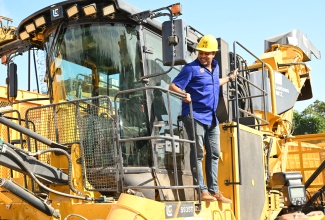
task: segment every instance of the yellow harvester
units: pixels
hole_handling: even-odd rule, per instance
[[[180,117],[182,96],[168,90],[168,86],[184,64],[196,59],[195,45],[203,34],[179,18],[181,6],[176,4],[154,10],[140,11],[123,0],[72,0],[60,2],[40,10],[23,20],[17,28],[1,26],[0,56],[3,64],[7,66],[6,86],[0,88],[0,219],[25,220],[65,219],[148,220],[178,219],[189,220],[271,220],[282,214],[299,210],[306,213],[315,210],[324,210],[324,200],[325,134],[292,136],[293,107],[295,102],[312,98],[311,68],[306,65],[313,55],[319,59],[320,53],[302,31],[295,30],[265,40],[265,53],[258,57],[253,55],[255,61],[250,65],[237,51],[251,52],[238,42],[234,42],[231,51],[227,42],[218,37],[219,49],[215,58],[220,66],[221,77],[238,67],[240,73],[235,82],[221,88],[219,108],[216,113],[220,123],[222,156],[219,161],[219,185],[224,195],[232,200],[232,204],[200,201],[199,187],[193,180],[189,158],[189,145],[195,141],[187,139]],[[42,78],[46,86],[36,91],[30,91],[30,77],[33,72]],[[31,63],[36,65],[35,72],[25,64],[18,65],[14,58],[28,52]],[[28,90],[18,90],[18,85],[28,85]],[[163,23],[157,17],[163,17]]]

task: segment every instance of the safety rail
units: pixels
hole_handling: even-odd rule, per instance
[[[230,97],[228,100],[228,109],[231,102],[233,103],[235,111],[234,117],[239,125],[239,118],[240,120],[239,112],[244,113],[252,117],[258,121],[264,122],[266,124],[260,124],[248,125],[251,126],[261,126],[268,125],[266,109],[267,109],[267,105],[266,96],[268,96],[268,92],[266,91],[267,77],[265,69],[266,67],[269,71],[271,83],[271,95],[272,99],[275,99],[274,85],[275,84],[271,82],[274,81],[272,68],[271,68],[265,63],[245,47],[241,44],[236,41],[233,43],[234,57],[235,61],[234,62],[234,69],[238,68],[239,64],[236,61],[236,44],[243,49],[257,60],[259,62],[239,70],[239,72],[245,74],[247,78],[244,77],[239,74],[236,78],[234,82],[231,86],[234,90],[232,90],[235,94],[233,98]],[[249,107],[248,111],[239,107],[239,100],[246,100],[250,101],[255,98],[259,98],[260,97],[262,98],[263,112],[263,118],[259,117],[256,114],[255,116],[253,107]],[[245,84],[246,83],[248,88],[251,86],[262,93],[259,95],[252,96],[249,89],[248,95],[244,96],[243,97],[244,93],[241,93],[242,97],[238,97],[239,86],[239,82],[238,78],[242,80]],[[259,68],[263,69],[261,73],[262,75],[262,88],[250,81],[249,73],[253,70]],[[275,101],[272,105],[273,113],[276,108]],[[232,96],[231,95],[228,89],[228,96]]]
[[[94,191],[117,191],[117,183],[118,171],[116,165],[115,127],[112,109],[112,102],[109,96],[100,96],[98,97],[88,98],[65,102],[31,108],[26,111],[26,125],[28,129],[32,122],[35,132],[42,136],[55,141],[60,144],[70,146],[73,144],[79,144],[81,149],[81,156],[79,162],[82,166],[83,178],[84,185],[87,190]],[[29,151],[34,152],[49,148],[45,144],[35,140],[32,142],[28,136]],[[47,154],[40,155],[39,159],[44,162],[50,163],[50,159]]]
[[[253,113],[251,112],[254,112],[254,109],[251,109],[251,111],[248,111],[239,107],[238,106],[238,111],[240,111],[236,114],[239,115],[239,112],[243,113],[254,118],[260,123],[256,124],[248,125],[246,126],[252,127],[256,127],[268,125],[269,123],[266,119],[266,112],[264,109],[263,114],[264,118],[259,117]],[[261,88],[257,85],[249,81],[249,80],[242,76],[238,75],[238,78],[247,83],[247,84],[252,86],[258,90],[263,94],[259,95],[250,95],[243,97],[238,97],[237,95],[238,102],[239,100],[252,99],[261,97],[265,98],[264,97],[268,95],[268,92]],[[236,101],[236,98],[229,98],[228,100],[229,102]],[[249,68],[242,71],[248,71],[248,72],[253,68]],[[262,124],[259,122],[264,122],[264,124]],[[237,94],[235,91],[234,92]],[[241,70],[240,72],[242,72]],[[236,116],[235,118],[237,118]],[[239,118],[240,120],[240,117]]]
[[[8,120],[13,120],[17,121],[20,126],[25,120],[21,118],[21,115],[19,111],[14,109],[12,110],[10,110],[1,112],[5,118],[10,119]],[[20,145],[22,148],[24,143],[23,139],[23,135],[20,131],[19,135],[20,139],[18,141],[20,142],[16,142],[16,140],[12,140],[11,136],[10,135],[9,127],[7,127],[7,139],[9,143],[16,144],[20,144]],[[17,115],[17,117],[8,116],[10,115],[14,114],[12,113],[16,113]]]
[[[117,101],[122,99],[120,96],[137,92],[148,92],[148,90],[158,90],[164,92],[166,95],[167,103],[167,107],[168,121],[165,125],[169,128],[170,136],[156,134],[152,132],[146,136],[140,137],[129,137],[125,138],[121,137],[121,119],[119,114],[116,115],[117,133],[117,145],[119,153],[121,181],[122,192],[123,192],[129,189],[158,189],[156,190],[167,189],[176,190],[177,194],[179,189],[184,189],[189,188],[196,189],[199,199],[200,203],[201,201],[199,185],[180,185],[178,181],[179,180],[178,169],[176,158],[176,142],[180,144],[183,143],[196,144],[195,140],[189,140],[176,137],[173,131],[173,127],[171,111],[170,96],[172,95],[178,98],[183,98],[182,95],[169,90],[165,89],[161,87],[153,86],[148,86],[148,87],[125,90],[117,92],[114,98],[114,102],[115,112],[117,113],[119,112],[118,108]],[[121,144],[129,142],[141,141],[142,140],[146,140],[154,142],[161,140],[166,142],[170,140],[171,144],[173,163],[174,185],[162,186],[156,185],[152,186],[138,185],[125,185],[124,178],[125,172],[129,167],[124,167],[122,153],[123,155]],[[155,164],[151,168],[153,173],[158,169],[157,164],[157,159],[154,153],[153,145],[151,145],[153,153],[155,160]],[[190,115],[193,116],[192,107],[190,102]],[[194,133],[194,122],[192,119],[192,127]],[[159,122],[156,126],[160,127]]]
[[[0,114],[4,115],[2,116],[10,120],[14,120],[18,122],[19,125],[21,125],[21,122],[25,120],[21,118],[21,115],[19,111],[15,109],[9,109],[11,110],[0,111]],[[20,144],[20,147],[23,148],[24,143],[23,139],[23,135],[20,131],[19,134],[19,140],[12,140],[10,129],[8,126],[6,126],[7,140],[9,143],[16,144]],[[13,170],[12,169],[1,166],[0,167],[0,173],[4,173],[7,169],[8,173],[7,178],[13,178],[14,176]],[[5,107],[10,106],[10,104],[5,102],[1,102],[0,100],[0,107]],[[25,186],[27,184],[26,180],[26,176],[24,174],[24,182]],[[12,115],[14,112],[17,116],[16,117],[12,117]]]
[[[233,83],[230,84],[227,89],[228,99],[228,110],[231,104],[233,110],[234,108],[233,117],[237,123],[227,124],[223,126],[223,129],[236,128],[237,132],[237,142],[238,160],[241,161],[240,144],[240,131],[239,127],[241,123],[240,116],[240,112],[250,116],[255,120],[259,122],[258,124],[254,123],[246,125],[251,127],[268,125],[266,109],[267,102],[266,101],[266,97],[268,94],[266,90],[267,77],[265,72],[265,68],[268,65],[265,63],[240,43],[234,40],[233,47],[233,52],[234,56],[233,65],[234,69],[238,68],[240,63],[237,59],[236,50],[237,45],[243,49],[257,60],[259,63],[253,65],[242,69],[239,69],[239,73],[246,74],[247,80],[245,77],[238,75]],[[253,98],[262,98],[263,110],[263,118],[259,117],[254,114],[254,110],[252,106],[246,110],[239,107],[239,100],[247,100],[251,103]],[[248,90],[248,95],[244,96],[244,94],[240,93],[243,96],[239,97],[239,80],[240,78],[244,83],[248,84],[247,88],[251,88],[249,87],[252,86],[261,92],[262,94],[253,96],[250,94],[250,90]],[[262,68],[262,88],[255,84],[249,81],[249,74],[252,69],[256,69],[258,68]],[[239,176],[239,180],[236,182],[232,182],[228,180],[225,181],[225,185],[236,184],[242,185],[241,167],[238,164]],[[273,87],[272,83],[273,77],[273,73],[272,70],[270,74],[271,82],[271,98],[275,97],[274,91],[272,91]],[[228,121],[230,121],[230,113],[229,115]],[[273,111],[277,110],[274,106]],[[264,122],[264,124],[260,124],[260,122]],[[273,108],[273,102],[272,105]]]

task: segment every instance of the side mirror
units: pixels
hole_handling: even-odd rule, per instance
[[[167,21],[163,22],[162,27],[162,39],[163,61],[164,66],[171,66],[173,60],[174,58],[174,65],[185,65],[193,60],[198,56],[195,54],[197,42],[203,35],[192,27],[186,25],[182,19],[178,19],[173,21]],[[173,52],[173,44],[175,50]]]
[[[7,80],[8,86],[8,100],[12,102],[16,99],[17,95],[18,88],[17,69],[17,65],[14,63],[10,63],[8,68],[8,76]]]
[[[174,24],[172,21],[167,21],[163,22],[162,27],[162,36],[163,64],[166,66],[171,66],[173,60],[174,58],[174,65],[185,65],[186,63],[187,48],[186,33],[186,26],[184,21],[180,19],[178,20],[174,20]],[[174,45],[175,51],[174,53],[173,49],[172,45]],[[173,34],[172,32],[174,28],[175,33]],[[174,26],[173,28],[172,23]],[[173,55],[175,54],[176,56]]]

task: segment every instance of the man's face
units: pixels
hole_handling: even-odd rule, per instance
[[[215,55],[216,52],[210,52],[198,51],[198,59],[201,64],[206,67],[210,67],[213,59]]]

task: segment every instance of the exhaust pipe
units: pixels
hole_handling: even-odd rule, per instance
[[[16,196],[20,198],[26,202],[30,205],[39,210],[45,214],[49,216],[53,216],[57,218],[60,218],[60,214],[52,207],[45,203],[35,196],[24,189],[18,185],[9,180],[2,178],[0,178],[0,187],[3,187]]]

